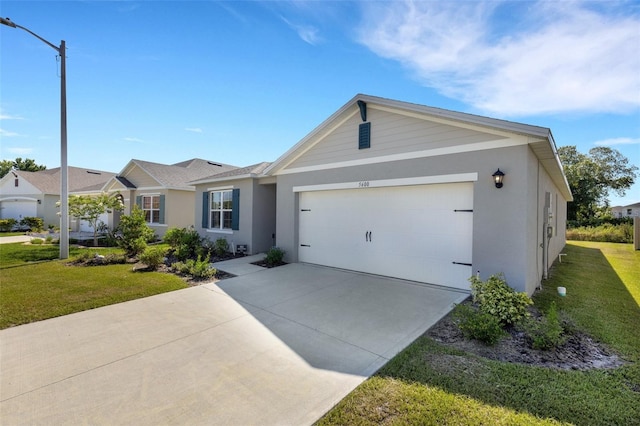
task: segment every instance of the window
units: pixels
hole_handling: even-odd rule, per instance
[[[627,209],[627,215],[630,216],[632,215],[632,209],[628,208],[630,209]]]
[[[142,209],[145,215],[145,219],[147,223],[160,223],[160,195],[155,195],[153,196],[142,196]]]
[[[210,227],[216,229],[232,229],[232,202],[233,198],[231,189],[225,191],[217,191],[211,192],[210,221]]]
[[[236,188],[237,189],[207,191],[203,192],[202,228],[206,229],[231,231],[229,230],[239,230],[239,212],[240,190]]]

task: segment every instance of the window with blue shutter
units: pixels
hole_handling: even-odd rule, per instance
[[[202,228],[206,229],[209,228],[209,213],[210,209],[209,202],[209,192],[203,192],[202,197]]]
[[[160,195],[159,198],[159,223],[161,224],[165,224],[165,195]]]
[[[231,230],[239,230],[239,210],[240,198],[239,194],[240,190],[238,189],[233,189],[232,194],[232,201],[231,224]]]

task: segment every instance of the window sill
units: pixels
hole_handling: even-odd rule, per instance
[[[208,233],[212,233],[225,234],[231,235],[235,232],[233,230],[225,229],[206,229],[207,234]]]
[[[153,223],[147,223],[148,226],[153,227],[168,227],[168,225],[167,224]]]

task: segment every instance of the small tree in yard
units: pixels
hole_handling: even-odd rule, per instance
[[[135,257],[144,252],[147,246],[147,242],[151,240],[154,236],[154,231],[147,225],[144,212],[136,204],[133,209],[130,215],[121,217],[117,230],[121,235],[118,239],[118,244],[126,253],[128,257]]]
[[[69,197],[69,215],[85,221],[89,222],[93,229],[93,244],[97,247],[98,220],[101,215],[105,213],[110,213],[115,210],[122,211],[124,207],[120,199],[115,195],[110,195],[103,193],[96,197],[88,196],[81,196],[73,195]],[[60,202],[56,203],[59,207]]]

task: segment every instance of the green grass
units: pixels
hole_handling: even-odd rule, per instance
[[[87,267],[68,266],[66,261],[55,260],[59,254],[59,246],[35,246],[18,244],[0,244],[0,329],[135,299],[188,287],[181,279],[173,275],[154,272],[132,272],[132,265],[111,265]],[[118,249],[81,249],[73,246],[70,250],[70,259],[85,250],[105,254]]]
[[[543,290],[534,296],[535,304],[545,309],[553,300],[577,325],[616,352],[628,362],[625,366],[612,370],[564,371],[493,361],[448,348],[426,337],[421,337],[350,394],[318,422],[322,425],[357,424],[491,425],[496,424],[521,425],[552,424],[601,425],[640,425],[640,252],[635,252],[630,244],[571,242],[563,251],[567,254],[562,263],[554,266],[549,280],[545,281]],[[561,299],[555,290],[559,286],[567,287],[567,296]]]

